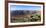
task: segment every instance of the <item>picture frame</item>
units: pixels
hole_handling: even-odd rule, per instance
[[[20,26],[38,26],[38,25],[44,25],[44,3],[40,2],[7,1],[5,5],[5,26],[10,26],[10,27],[20,27]],[[21,23],[15,23],[15,22],[13,23],[10,22],[11,19],[10,19],[11,17],[9,16],[9,14],[12,14],[10,13],[11,10],[10,10],[10,5],[20,5],[20,8],[23,5],[27,7],[27,6],[40,6],[41,8],[40,9],[42,10],[42,13],[41,14],[43,15],[41,17],[43,17],[41,22],[39,24],[38,22],[33,22],[32,24],[31,22],[29,23],[28,21],[27,23],[23,23],[21,22]],[[16,2],[17,4],[15,4]],[[15,24],[17,24],[16,26]],[[28,5],[26,6],[26,5]],[[34,23],[36,23],[34,24]],[[24,24],[22,25],[22,24]],[[13,7],[14,7],[14,6]],[[30,8],[30,7],[29,7]],[[34,7],[33,8],[34,8]],[[13,9],[13,8],[12,8]],[[15,9],[15,8],[14,9]],[[14,14],[13,15],[14,15]],[[18,15],[17,15],[18,16]],[[20,20],[19,20],[20,21]],[[26,25],[25,25],[26,24]]]

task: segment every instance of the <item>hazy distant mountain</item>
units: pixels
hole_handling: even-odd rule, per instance
[[[11,15],[14,16],[21,15],[30,14],[34,14],[38,12],[39,11],[33,10],[18,10],[14,11],[11,11]]]
[[[21,10],[15,10],[17,11],[13,11],[12,10],[11,15],[15,16],[18,15],[24,15],[24,12]]]

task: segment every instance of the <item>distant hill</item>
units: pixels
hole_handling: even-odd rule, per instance
[[[16,11],[11,11],[11,16],[16,16],[23,15],[30,14],[34,14],[38,12],[39,11],[33,10],[14,10]]]

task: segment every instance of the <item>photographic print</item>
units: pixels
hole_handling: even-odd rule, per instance
[[[18,3],[8,3],[8,24],[9,26],[14,25],[12,26],[16,25],[14,26],[19,25],[28,25],[31,24],[29,25],[36,24],[43,24],[43,5],[41,4],[30,4]]]

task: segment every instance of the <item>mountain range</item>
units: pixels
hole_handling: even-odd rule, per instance
[[[11,16],[16,16],[23,15],[30,14],[34,14],[40,11],[36,10],[14,10],[16,11],[11,11],[10,15],[11,13]]]

